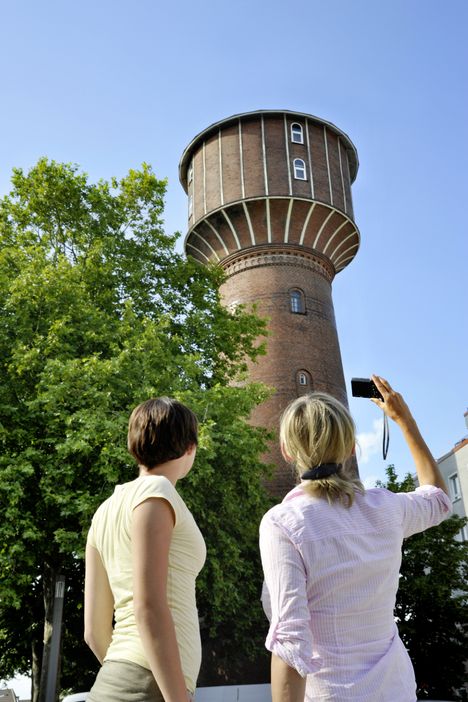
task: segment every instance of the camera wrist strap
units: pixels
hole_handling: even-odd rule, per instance
[[[386,460],[388,452],[389,444],[389,429],[388,418],[384,411],[383,424],[383,439],[382,448],[383,460]]]

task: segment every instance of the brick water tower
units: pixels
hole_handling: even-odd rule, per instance
[[[275,387],[276,393],[254,411],[252,422],[277,430],[281,413],[290,400],[312,390],[326,391],[346,403],[347,397],[331,292],[333,277],[349,264],[358,250],[360,238],[353,217],[351,186],[358,169],[357,151],[348,136],[331,123],[307,114],[282,110],[260,110],[232,116],[213,124],[196,136],[183,153],[179,168],[180,179],[189,199],[189,228],[185,243],[186,254],[205,264],[215,262],[222,266],[228,278],[220,291],[226,305],[257,303],[259,312],[269,318],[270,335],[267,341],[267,354],[249,367],[250,379]],[[275,443],[268,458],[277,466],[272,491],[282,496],[295,482]]]

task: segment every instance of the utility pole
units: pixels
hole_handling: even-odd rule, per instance
[[[53,625],[47,673],[45,698],[46,702],[56,702],[59,661],[61,642],[62,624],[63,608],[65,589],[65,577],[62,575],[57,575],[55,582],[55,591],[53,609]]]

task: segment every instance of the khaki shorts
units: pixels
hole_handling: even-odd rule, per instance
[[[151,671],[137,664],[127,661],[115,661],[111,660],[104,662],[98,673],[94,684],[87,698],[87,702],[164,702],[164,699]]]

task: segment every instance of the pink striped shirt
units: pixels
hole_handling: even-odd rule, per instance
[[[367,490],[364,495],[357,495],[353,506],[348,509],[339,504],[329,505],[326,500],[309,496],[298,486],[264,516],[260,528],[260,547],[265,579],[262,597],[263,607],[271,623],[265,646],[307,679],[305,701],[412,702],[416,701],[416,685],[411,661],[399,636],[394,617],[394,607],[398,586],[402,540],[439,523],[451,512],[451,502],[443,491],[432,486],[422,486],[413,492],[396,494],[380,488]]]

